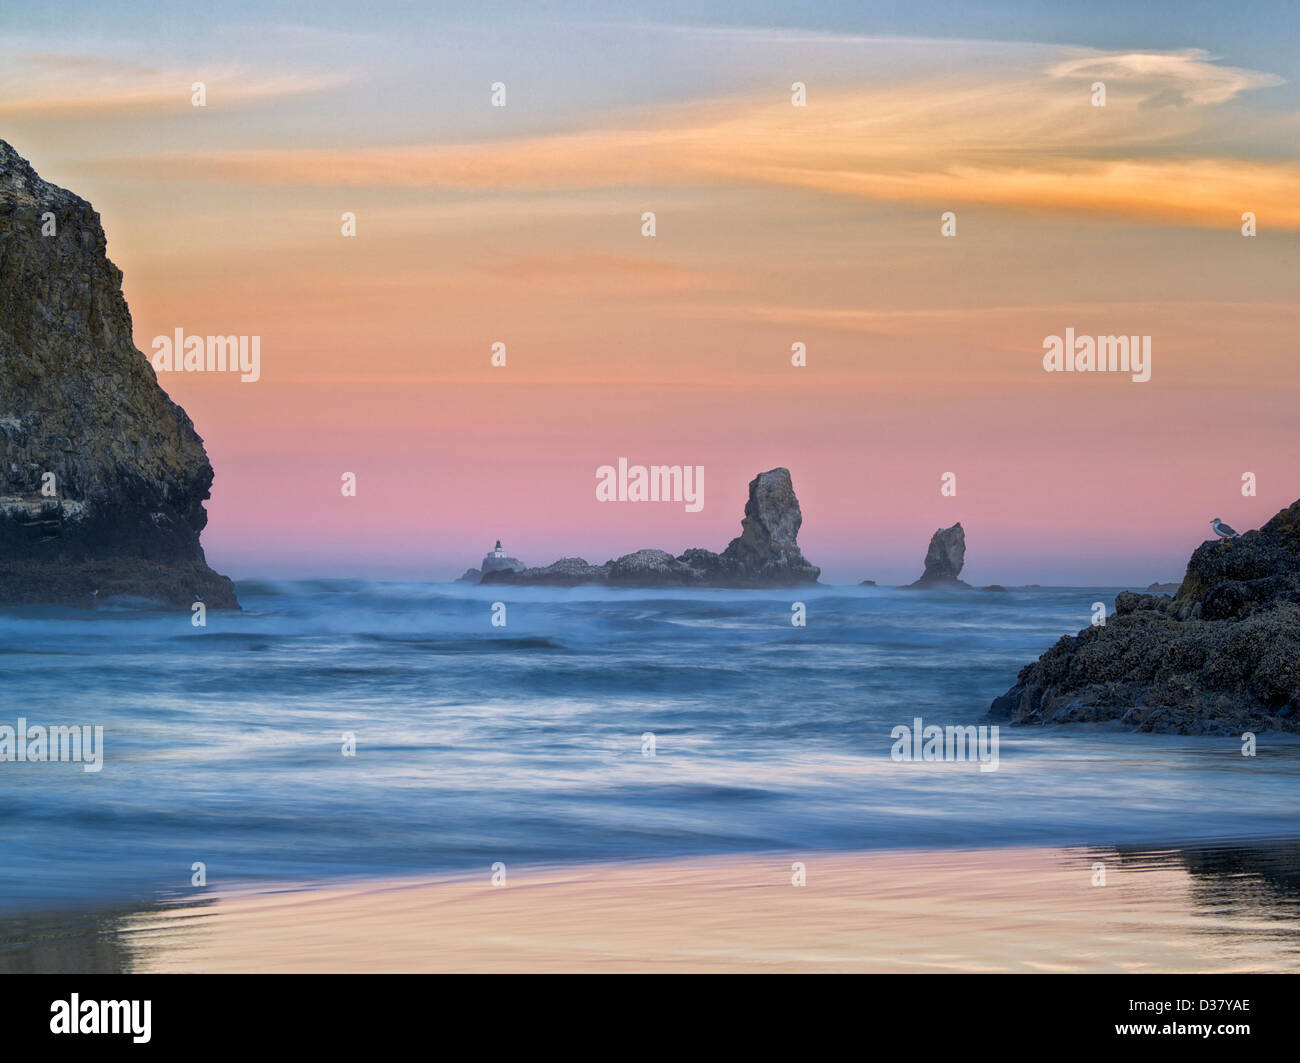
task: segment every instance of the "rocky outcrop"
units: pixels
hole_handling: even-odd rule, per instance
[[[484,557],[480,565],[480,571],[484,573],[499,571],[506,571],[517,572],[522,571],[527,567],[523,562],[516,558],[508,556],[498,556],[493,553]]]
[[[106,238],[97,213],[88,202],[41,179],[8,144],[0,140],[0,602],[92,604],[120,594],[183,605],[202,600],[209,608],[238,608],[232,582],[209,569],[199,541],[214,473],[189,416],[164,393],[147,358],[133,345],[130,314],[121,289],[122,274],[106,257]]]
[[[782,467],[759,475],[750,483],[741,536],[732,540],[722,555],[724,564],[734,566],[732,574],[742,582],[755,582],[767,585],[791,585],[817,582],[821,570],[805,560],[797,544],[797,536],[802,524],[802,512],[793,488],[790,473]]]
[[[520,572],[505,570],[485,573],[482,582],[486,584],[505,583],[552,586],[576,586],[581,584],[606,582],[613,562],[598,566],[591,565],[584,558],[572,557],[561,559],[545,567],[527,568]]]
[[[605,578],[610,585],[627,586],[682,586],[699,585],[702,581],[702,572],[665,551],[654,549],[643,549],[619,558],[609,564]]]
[[[750,481],[741,532],[721,554],[695,547],[676,557],[663,550],[643,549],[595,567],[579,559],[566,559],[546,568],[531,568],[518,572],[484,573],[483,583],[532,584],[556,584],[556,566],[563,566],[567,582],[600,582],[618,586],[671,587],[701,586],[743,588],[786,587],[816,583],[821,571],[804,558],[796,542],[803,518],[788,469],[778,468],[760,474]]]
[[[1183,582],[1174,598],[1124,591],[1115,598],[1115,614],[1104,623],[1063,638],[1037,661],[1021,670],[1016,685],[992,704],[991,716],[1017,723],[1116,721],[1138,730],[1190,734],[1275,730],[1300,732],[1300,500],[1259,528],[1234,539],[1205,542],[1192,553]]]
[[[498,539],[495,549],[487,554],[482,561],[479,568],[471,568],[455,581],[476,584],[482,582],[483,575],[488,572],[502,571],[519,572],[524,571],[527,566],[517,558],[505,556],[501,550],[501,543]]]
[[[1181,586],[1179,583],[1166,583],[1154,582],[1146,588],[1146,593],[1159,594],[1176,594]]]
[[[964,564],[965,548],[965,533],[959,521],[950,528],[937,530],[932,537],[926,554],[922,576],[907,587],[911,589],[969,589],[970,585],[958,578]]]

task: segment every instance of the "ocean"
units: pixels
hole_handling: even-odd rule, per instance
[[[1029,588],[998,594],[822,587],[780,592],[515,588],[338,580],[239,583],[242,614],[211,612],[199,629],[188,612],[107,603],[92,613],[44,607],[0,612],[0,653],[6,696],[0,724],[103,726],[103,770],[72,763],[0,763],[0,913],[186,897],[200,863],[208,887],[463,871],[538,864],[744,853],[1030,846],[1163,846],[1297,836],[1300,737],[1262,734],[1251,758],[1238,738],[1147,735],[1096,726],[1001,728],[996,772],[972,762],[898,762],[890,754],[900,724],[976,725],[1025,663],[1089,622],[1094,602],[1112,603],[1118,588]],[[806,626],[790,623],[795,600],[806,606]]]

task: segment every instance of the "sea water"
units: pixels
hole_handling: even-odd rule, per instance
[[[889,755],[900,724],[978,725],[1024,664],[1090,621],[1094,601],[1110,602],[1119,588],[1035,588],[993,593],[821,587],[779,592],[516,588],[420,583],[318,581],[238,584],[243,613],[207,612],[205,627],[193,627],[190,610],[106,604],[96,610],[10,609],[0,613],[1,724],[103,727],[101,771],[70,762],[0,763],[0,912],[185,896],[196,887],[481,869],[542,863],[752,852],[1044,845],[1161,845],[1296,836],[1300,785],[1300,739],[1261,734],[1255,756],[1243,757],[1240,738],[1137,734],[1103,726],[1001,727],[997,770],[981,772],[979,762],[900,762]],[[806,626],[791,624],[793,602],[805,604]]]

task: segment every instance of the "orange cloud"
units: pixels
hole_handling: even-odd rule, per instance
[[[292,186],[535,189],[756,184],[792,187],[852,197],[948,206],[979,203],[1014,209],[1066,209],[1214,227],[1239,225],[1242,211],[1253,211],[1270,229],[1300,229],[1299,164],[1205,153],[1204,146],[1229,119],[1216,106],[1277,79],[1216,65],[1199,54],[1075,54],[1030,74],[979,75],[814,96],[806,108],[791,107],[788,100],[730,99],[668,111],[643,129],[613,128],[475,144],[208,152],[102,164],[111,173]],[[1107,107],[1092,107],[1089,88],[1094,78],[1112,81]]]

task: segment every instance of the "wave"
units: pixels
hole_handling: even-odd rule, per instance
[[[1111,589],[1047,589],[943,597],[883,588],[813,588],[799,592],[506,588],[351,580],[241,581],[242,613],[209,612],[205,628],[193,628],[188,610],[3,611],[0,620],[7,703],[33,722],[103,725],[104,771],[85,774],[77,764],[4,764],[6,831],[0,863],[0,906],[183,888],[195,859],[224,880],[454,869],[506,861],[668,856],[794,847],[853,848],[987,844],[1091,844],[1278,833],[1294,827],[1300,743],[1270,736],[1246,773],[1237,747],[1212,738],[1172,738],[1086,728],[1003,730],[999,771],[984,775],[958,764],[894,764],[890,730],[899,723],[976,724],[1025,663],[1090,621],[1092,602],[1111,598]],[[806,601],[807,627],[790,625],[791,600]],[[507,601],[508,626],[492,628],[492,602]]]

